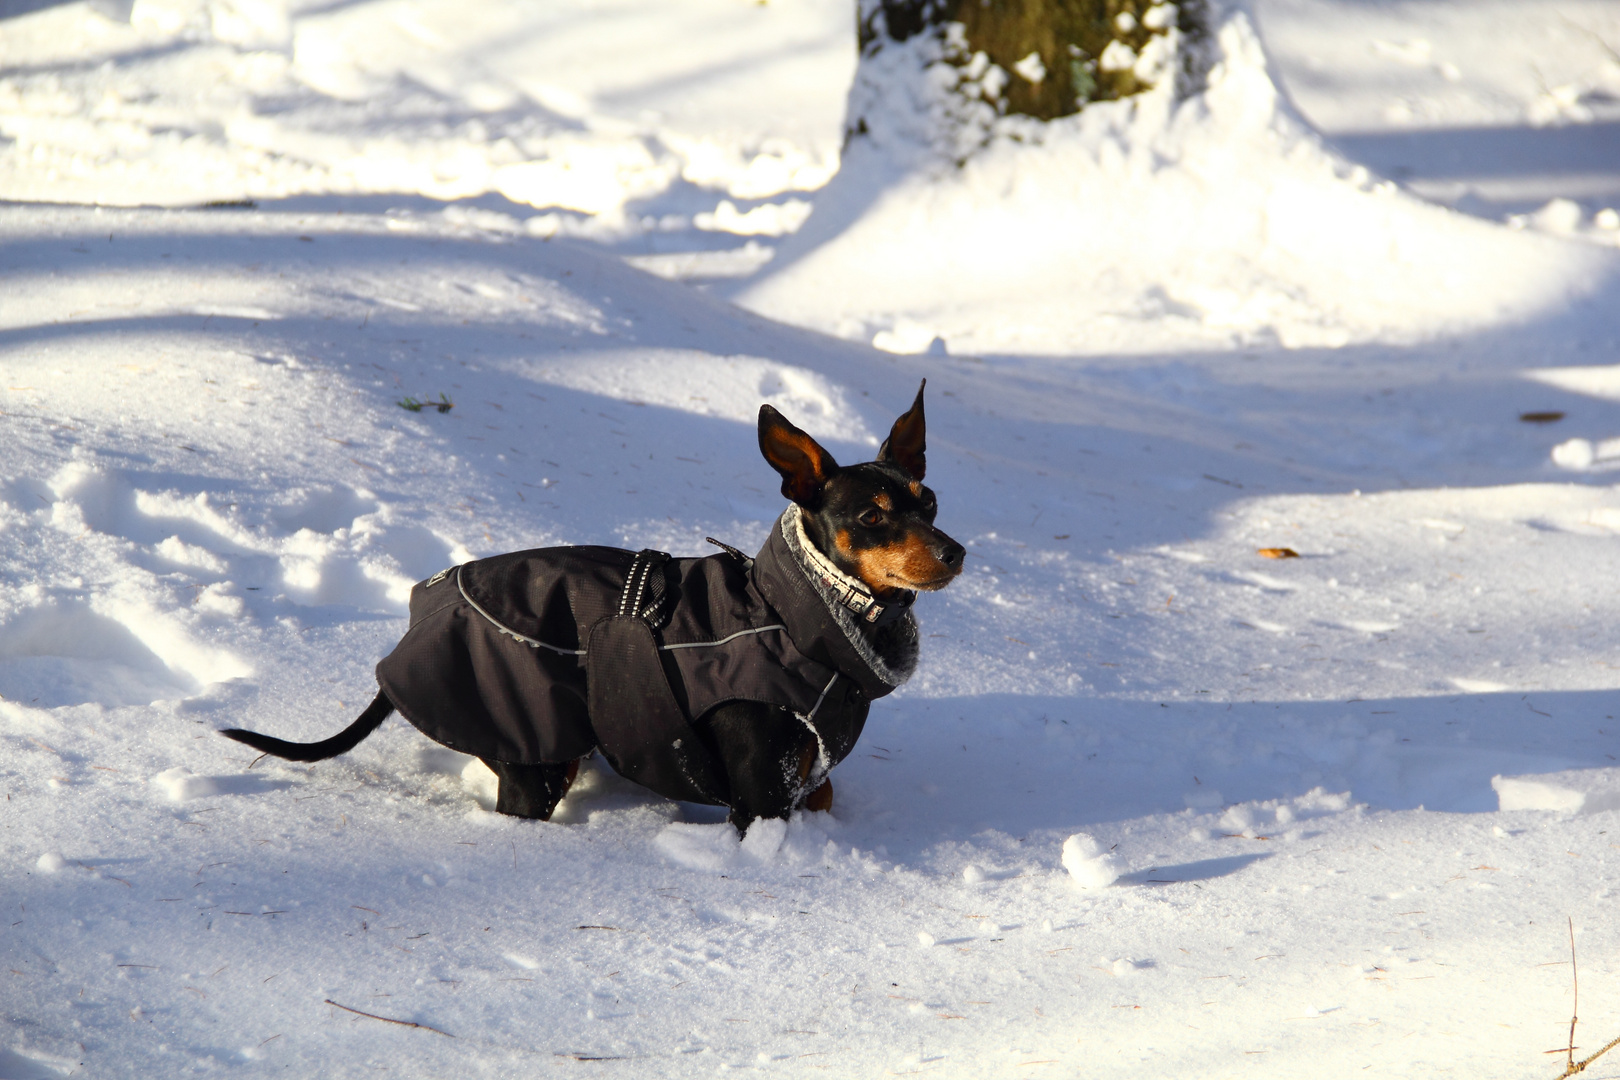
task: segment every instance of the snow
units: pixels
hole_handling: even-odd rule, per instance
[[[1607,146],[1613,6],[1272,0],[1223,9],[1208,93],[1102,105],[1044,131],[996,120],[961,167],[926,139],[931,114],[887,104],[840,158],[855,42],[848,3],[359,3],[334,8],[232,0],[30,5],[0,25],[0,648],[1,1077],[519,1073],[1031,1076],[1154,1075],[1551,1075],[1569,1028],[1568,918],[1574,920],[1582,987],[1578,1057],[1620,1033],[1616,919],[1616,671],[1620,298],[1611,228],[1620,168],[1601,154],[1542,154],[1560,131]],[[464,559],[557,542],[705,552],[704,536],[754,548],[783,506],[752,424],[769,401],[847,461],[867,459],[925,376],[939,524],[970,549],[963,578],[917,604],[926,648],[914,682],[877,704],[856,753],[834,771],[835,807],[736,835],[714,809],[659,801],[591,761],[549,825],[497,816],[489,770],[392,722],[350,754],[310,767],[263,760],[212,732],[236,725],[303,740],[335,733],[375,694],[372,667],[400,636],[409,584]],[[1452,133],[1478,129],[1519,157],[1473,156],[1447,174]]]
[[[1620,11],[1602,0],[1481,0],[1473,4],[1378,4],[1344,0],[1260,0],[1268,50],[1279,62],[1288,94],[1343,152],[1429,199],[1495,220],[1513,214],[1534,225],[1533,211],[1557,200],[1577,203],[1587,216],[1579,235],[1599,243],[1615,243],[1590,217],[1620,202],[1620,144],[1613,127],[1620,118],[1620,64],[1613,47],[1620,30]]]
[[[9,199],[165,206],[303,195],[397,193],[455,200],[497,193],[502,202],[590,215],[599,232],[629,238],[657,232],[659,219],[717,212],[716,191],[749,202],[821,187],[836,169],[844,92],[854,60],[853,20],[842,4],[815,0],[781,0],[746,11],[737,0],[693,0],[680,6],[545,0],[479,7],[473,15],[457,0],[379,0],[338,6],[251,0],[115,0],[111,4],[69,3],[9,20],[0,48],[0,194]],[[788,208],[749,220],[756,230],[770,217],[800,213]],[[552,230],[579,221],[566,212],[550,220]]]
[[[1534,810],[1553,811],[1568,814],[1595,813],[1620,809],[1620,777],[1614,769],[1585,769],[1535,776],[1493,777],[1492,785],[1498,794],[1501,810]]]
[[[1062,847],[1062,864],[1079,888],[1088,890],[1105,888],[1118,880],[1121,870],[1117,859],[1092,836],[1082,833],[1076,833],[1065,840]]]
[[[820,209],[759,274],[734,288],[736,301],[762,314],[852,339],[918,351],[938,335],[952,354],[1161,353],[1276,343],[1291,348],[1423,340],[1530,320],[1587,295],[1620,266],[1608,251],[1572,252],[1533,230],[1517,235],[1416,199],[1330,150],[1278,93],[1250,13],[1238,8],[1219,27],[1209,88],[1191,107],[1174,109],[1174,79],[1137,98],[1097,105],[1039,130],[1017,117],[985,121],[986,147],[966,160],[924,130],[952,113],[942,83],[922,80],[913,96],[856,87],[872,137],[851,143],[843,169],[822,194]],[[1105,70],[1131,67],[1135,56],[1110,57],[1118,43],[1098,62]]]

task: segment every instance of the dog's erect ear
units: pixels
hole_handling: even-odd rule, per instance
[[[924,414],[923,391],[927,382],[924,378],[913,405],[907,412],[895,421],[889,436],[879,449],[877,461],[895,465],[916,481],[924,480],[926,469],[925,418]]]
[[[809,435],[791,423],[769,404],[760,407],[758,433],[760,448],[765,460],[783,476],[782,494],[796,504],[810,506],[815,502],[823,485],[839,467],[831,455]]]

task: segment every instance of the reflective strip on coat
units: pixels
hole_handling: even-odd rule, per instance
[[[482,758],[517,764],[571,761],[602,745],[587,709],[589,678],[614,678],[615,672],[594,670],[586,645],[595,624],[616,614],[635,552],[607,547],[583,546],[527,550],[462,564],[414,586],[410,600],[410,627],[393,652],[377,665],[378,683],[402,715],[424,734],[450,748]],[[868,650],[851,640],[851,624],[835,615],[809,578],[780,521],[751,565],[731,554],[669,560],[661,565],[648,615],[665,679],[688,723],[729,700],[761,702],[790,710],[773,722],[809,724],[821,744],[823,767],[829,768],[847,756],[861,733],[871,700],[894,690],[893,672],[875,670]],[[722,803],[722,792],[697,793],[690,785],[642,781],[668,797]],[[655,761],[648,776],[674,775]],[[643,754],[666,753],[660,747],[646,747]]]

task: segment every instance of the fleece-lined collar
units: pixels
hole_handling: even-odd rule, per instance
[[[784,517],[784,527],[793,529],[797,543],[795,551],[808,573],[817,578],[827,594],[854,614],[858,621],[876,627],[881,627],[901,617],[915,601],[916,592],[908,590],[899,590],[895,600],[880,602],[864,582],[844,572],[810,540],[804,528],[804,514],[795,504]]]
[[[886,694],[909,679],[915,670],[919,651],[919,636],[916,621],[909,607],[885,626],[861,622],[843,597],[848,586],[826,580],[821,563],[826,561],[808,540],[800,522],[800,509],[794,504],[782,515],[754,563],[753,578],[764,597],[785,619],[796,647],[853,679],[873,698]]]

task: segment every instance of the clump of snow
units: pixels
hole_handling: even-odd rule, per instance
[[[1077,833],[1069,836],[1062,845],[1062,864],[1078,887],[1089,890],[1104,888],[1114,883],[1120,876],[1121,868],[1119,861],[1111,849],[1104,848],[1091,834]]]
[[[1256,814],[1253,807],[1245,805],[1235,805],[1228,808],[1222,816],[1219,823],[1222,828],[1251,834],[1256,822]]]
[[[1013,65],[1014,72],[1027,81],[1037,85],[1045,80],[1046,70],[1038,51],[1029,54]]]
[[[1620,460],[1620,438],[1612,438],[1595,441],[1584,438],[1576,437],[1560,443],[1552,448],[1550,455],[1554,464],[1570,470],[1587,470]]]
[[[35,863],[35,868],[44,873],[53,874],[61,871],[68,865],[67,860],[57,852],[47,852],[40,855]]]
[[[150,783],[160,789],[171,802],[183,802],[220,794],[223,789],[215,778],[193,774],[191,770],[183,766],[176,766],[152,777]]]
[[[1144,14],[1141,21],[1143,26],[1150,30],[1157,31],[1167,30],[1176,24],[1177,16],[1177,10],[1175,4],[1165,3],[1158,3],[1148,9]]]
[[[790,866],[808,866],[837,858],[836,847],[819,821],[829,815],[797,813],[790,820],[762,819],[751,825],[746,835],[740,838],[732,825],[677,822],[667,825],[655,838],[654,845],[661,854],[675,864],[692,869],[710,871],[781,863]]]
[[[464,788],[479,804],[484,810],[493,810],[497,803],[499,792],[499,778],[482,760],[474,757],[464,765],[459,775]]]
[[[1135,50],[1123,40],[1111,40],[1097,61],[1100,70],[1109,72],[1128,71],[1135,67],[1138,58]],[[1121,27],[1122,30],[1128,31],[1130,27]]]
[[[1563,234],[1573,234],[1579,227],[1583,217],[1583,211],[1580,205],[1571,199],[1557,198],[1550,201],[1534,215],[1534,221],[1537,226],[1545,231]]]

